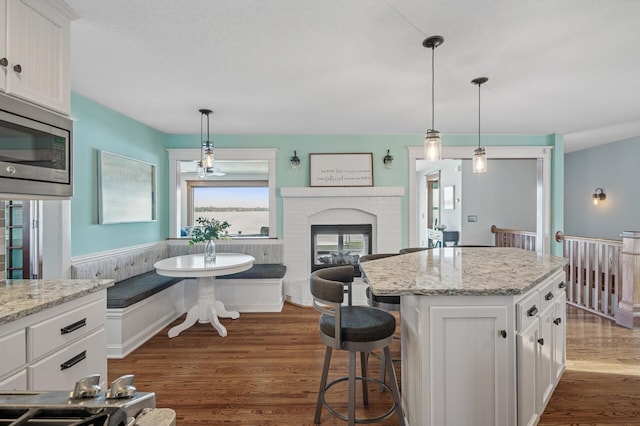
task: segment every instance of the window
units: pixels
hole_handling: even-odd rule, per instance
[[[227,220],[231,225],[230,233],[235,237],[276,237],[276,183],[275,178],[276,148],[235,149],[219,148],[215,150],[216,159],[214,173],[205,179],[198,179],[196,173],[196,163],[200,155],[200,149],[169,149],[170,203],[170,238],[186,237],[187,228],[193,225],[197,217],[209,215],[218,219]]]
[[[197,225],[196,219],[200,217],[213,218],[222,221],[226,220],[230,223],[229,234],[233,237],[269,237],[269,194],[268,181],[264,180],[216,181],[198,180],[187,182],[188,196],[188,217],[187,222],[190,226]]]

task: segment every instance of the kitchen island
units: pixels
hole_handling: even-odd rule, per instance
[[[565,368],[565,259],[514,248],[472,248],[448,247],[417,252],[361,263],[362,272],[376,295],[401,295],[402,363],[402,396],[407,424],[414,426],[475,425],[535,425]]]
[[[107,379],[106,342],[105,326],[106,318],[106,289],[114,284],[112,280],[0,280],[0,348],[0,390],[49,390],[72,389],[76,381],[89,374],[100,374],[103,386]]]

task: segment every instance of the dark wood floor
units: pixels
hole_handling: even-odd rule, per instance
[[[317,336],[317,312],[311,308],[303,308],[287,304],[281,313],[242,314],[239,320],[222,319],[229,332],[226,338],[220,338],[210,325],[197,324],[172,340],[167,337],[168,327],[124,359],[108,361],[109,380],[130,373],[136,374],[135,385],[141,391],[155,391],[158,407],[172,407],[177,413],[178,425],[312,425],[324,349]],[[568,311],[567,368],[539,424],[544,425],[640,425],[640,331],[633,331],[618,327],[606,320],[569,307]],[[378,413],[389,406],[389,393],[371,392],[370,411]],[[335,376],[346,370],[346,355],[340,351],[334,351]],[[338,408],[340,401],[346,401],[345,389],[340,384],[331,397]],[[346,423],[334,419],[323,409],[322,425],[341,425]],[[371,361],[372,374],[378,374],[378,362]],[[381,424],[394,425],[396,421],[391,419]],[[399,344],[394,344],[394,352],[399,353]]]

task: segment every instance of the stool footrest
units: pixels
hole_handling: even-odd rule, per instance
[[[328,383],[325,388],[321,393],[320,397],[323,404],[331,414],[345,421],[349,421],[348,417],[338,412],[326,401],[325,394],[331,387],[341,382],[348,381],[350,377],[345,376],[336,379]],[[361,424],[375,423],[388,418],[395,412],[397,403],[393,400],[393,404],[388,411],[378,416],[367,418],[356,418],[353,422]],[[385,390],[392,394],[392,390],[390,386],[380,380],[370,377],[355,376],[356,380],[371,382],[381,386]]]

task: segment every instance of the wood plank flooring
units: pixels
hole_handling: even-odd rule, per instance
[[[319,342],[317,327],[318,313],[312,309],[286,304],[281,313],[243,313],[238,320],[222,319],[229,332],[226,338],[219,337],[210,325],[197,324],[172,340],[167,337],[168,327],[123,360],[108,360],[109,381],[121,375],[134,373],[137,390],[156,392],[157,407],[169,407],[176,410],[178,425],[312,425],[325,346]],[[544,425],[640,425],[640,332],[619,327],[609,321],[568,307],[567,368],[539,424]],[[391,405],[389,395],[375,390],[370,393],[370,406],[366,414],[383,412]],[[347,356],[341,351],[334,351],[330,380],[346,372]],[[346,386],[336,385],[330,398],[340,410],[346,409]],[[322,425],[342,425],[346,422],[335,419],[323,408]],[[374,358],[370,363],[371,374],[377,377],[380,365]],[[378,424],[393,425],[398,424],[393,417]],[[399,343],[394,343],[394,352],[399,355]]]

